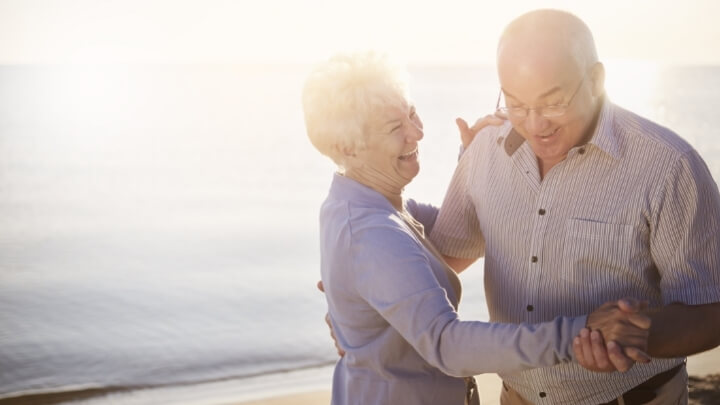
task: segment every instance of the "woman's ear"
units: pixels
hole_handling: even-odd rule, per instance
[[[348,157],[356,157],[356,154],[354,149],[346,146],[347,147],[338,147],[343,155],[344,156],[347,158]]]
[[[605,91],[604,87],[605,73],[604,65],[600,62],[597,62],[591,69],[590,73],[591,77],[592,87],[592,95],[595,97],[600,97],[604,95]]]
[[[355,149],[351,147],[345,146],[336,145],[335,147],[338,155],[342,156],[343,165],[346,169],[358,167],[360,163]]]

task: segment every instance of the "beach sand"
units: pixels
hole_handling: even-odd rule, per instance
[[[712,350],[695,355],[688,358],[688,372],[690,376],[690,405],[720,404],[720,347]],[[242,403],[237,405],[282,405],[286,404],[303,405],[326,405],[330,403],[330,391],[317,391],[315,392],[306,392],[290,395],[273,397]],[[484,374],[477,377],[483,405],[498,405],[501,385],[499,377],[495,374]]]

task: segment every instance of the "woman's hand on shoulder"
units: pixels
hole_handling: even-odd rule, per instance
[[[499,113],[486,115],[485,117],[477,119],[472,126],[468,126],[468,124],[463,118],[456,118],[456,123],[460,133],[463,148],[466,148],[470,145],[474,138],[480,130],[490,125],[498,126],[503,124],[507,117]]]

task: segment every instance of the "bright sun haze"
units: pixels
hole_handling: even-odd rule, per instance
[[[71,0],[60,2],[28,0],[0,2],[0,63],[155,63],[195,62],[204,63],[295,63],[314,62],[340,50],[378,48],[412,64],[454,65],[461,64],[493,64],[497,39],[504,25],[523,12],[540,7],[560,8],[573,12],[585,21],[594,33],[601,59],[640,59],[673,64],[720,64],[720,54],[710,45],[720,42],[720,28],[712,16],[720,16],[720,2],[713,0],[690,0],[683,2],[667,0],[610,0],[602,2],[560,0],[542,1],[483,2],[476,0],[461,0],[442,3],[405,0],[388,1],[272,0],[263,2],[233,1],[116,0],[99,2],[91,0]]]

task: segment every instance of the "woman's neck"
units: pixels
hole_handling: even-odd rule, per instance
[[[344,175],[376,191],[384,196],[398,211],[402,211],[403,209],[402,197],[403,187],[392,183],[388,177],[377,171],[357,170],[347,170]]]

